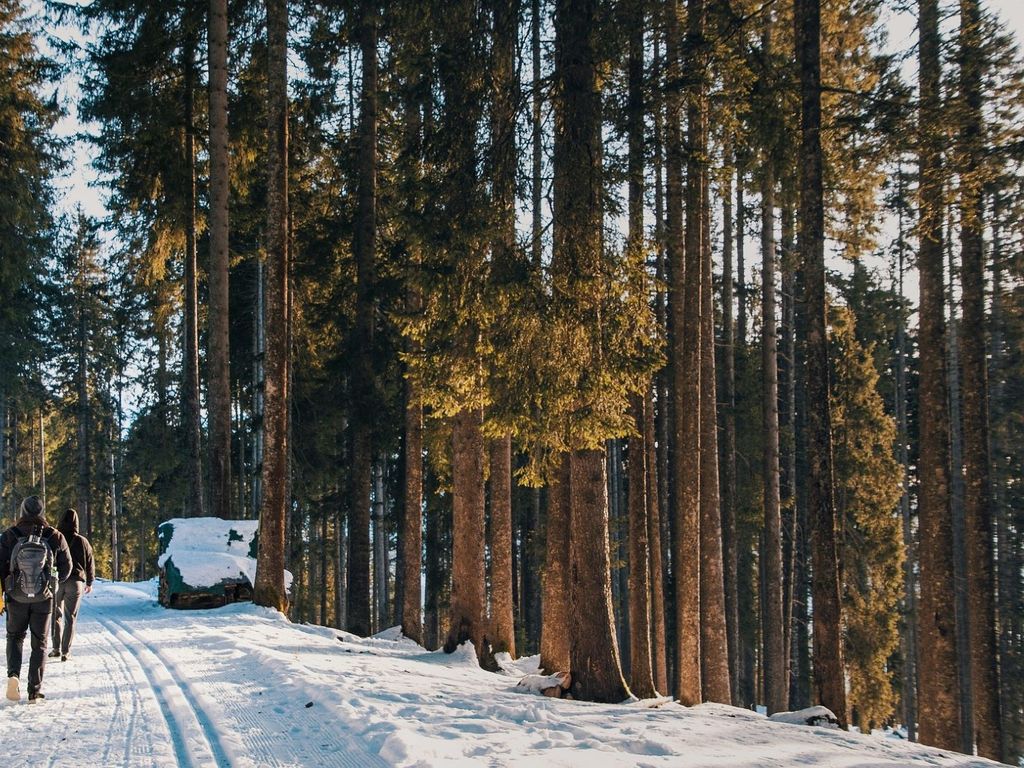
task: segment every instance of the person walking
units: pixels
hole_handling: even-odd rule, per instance
[[[45,698],[41,691],[50,618],[53,598],[59,584],[68,578],[72,567],[71,553],[62,534],[46,523],[42,504],[36,496],[28,496],[21,504],[19,521],[0,536],[0,578],[6,603],[7,657],[7,699],[14,701],[20,700],[20,680],[23,646],[26,633],[31,633],[31,650],[28,681],[28,696],[30,703]]]
[[[87,538],[79,534],[79,519],[76,509],[68,508],[64,513],[57,527],[67,542],[72,561],[72,569],[69,577],[58,586],[54,601],[54,610],[52,626],[52,649],[48,657],[59,658],[63,661],[67,661],[74,638],[77,616],[83,595],[91,592],[94,579],[94,560],[91,545]]]

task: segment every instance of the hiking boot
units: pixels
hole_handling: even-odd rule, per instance
[[[59,649],[53,649],[50,653],[49,651],[48,657],[52,658],[56,658],[61,656]]]
[[[11,701],[20,701],[20,692],[19,688],[20,682],[18,677],[10,676],[7,681],[6,698]]]
[[[28,699],[30,703],[34,702],[38,700],[42,700],[46,698],[43,693],[39,691],[29,693]]]

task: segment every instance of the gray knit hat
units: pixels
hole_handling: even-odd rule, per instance
[[[34,495],[27,497],[21,502],[20,513],[23,518],[41,518],[44,513],[43,507],[38,497]]]

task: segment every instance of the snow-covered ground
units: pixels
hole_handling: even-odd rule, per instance
[[[340,766],[362,768],[377,766],[718,766],[731,768],[781,766],[984,766],[992,763],[908,744],[896,739],[771,722],[758,714],[721,706],[681,707],[671,703],[651,708],[651,702],[612,706],[550,699],[516,690],[519,673],[530,671],[527,663],[503,676],[479,670],[470,652],[431,653],[392,633],[366,640],[325,628],[292,625],[276,613],[247,604],[196,612],[168,611],[155,604],[155,584],[99,584],[83,605],[78,636],[68,663],[49,663],[44,686],[46,702],[0,704],[0,761],[6,766]]]

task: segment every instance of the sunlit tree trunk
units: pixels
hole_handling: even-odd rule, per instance
[[[266,343],[263,428],[264,442],[259,547],[253,601],[286,613],[289,604],[284,582],[287,508],[290,499],[289,464],[289,317],[288,182],[287,3],[283,0],[266,0],[268,48],[268,147],[267,232],[265,322]]]

